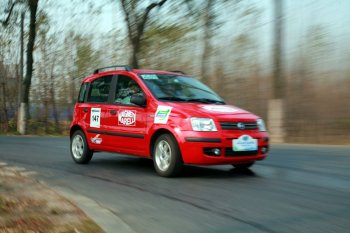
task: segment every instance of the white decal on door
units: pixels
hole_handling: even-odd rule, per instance
[[[100,128],[100,120],[101,112],[101,108],[91,108],[90,125],[90,127]]]
[[[95,137],[91,138],[91,142],[95,144],[101,144],[102,142],[102,138],[98,137],[101,135],[99,134],[98,133]]]
[[[169,117],[172,109],[172,107],[168,106],[158,106],[157,110],[155,114],[154,123],[157,124],[167,124],[168,120]]]
[[[118,111],[118,125],[133,126],[137,125],[136,124],[136,111],[132,110],[120,110],[122,111]]]

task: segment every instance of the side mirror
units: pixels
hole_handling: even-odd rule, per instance
[[[139,106],[144,107],[146,106],[146,99],[144,95],[132,95],[130,101],[131,103]]]

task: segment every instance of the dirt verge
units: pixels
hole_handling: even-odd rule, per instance
[[[104,231],[83,213],[80,209],[71,202],[35,179],[30,176],[33,174],[20,168],[6,166],[0,163],[0,233],[57,233],[98,233]]]

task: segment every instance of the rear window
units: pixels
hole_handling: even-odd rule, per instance
[[[87,100],[88,102],[107,103],[108,101],[109,93],[112,77],[113,76],[106,76],[97,79],[92,82],[90,87],[89,94]]]

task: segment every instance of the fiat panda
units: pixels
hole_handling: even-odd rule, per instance
[[[264,159],[268,155],[269,145],[269,137],[263,120],[254,114],[232,105],[227,105],[223,99],[208,87],[196,79],[179,71],[136,70],[128,66],[111,66],[97,69],[89,76],[83,79],[78,98],[74,108],[73,119],[70,128],[70,149],[72,158],[76,163],[83,164],[88,163],[92,158],[94,152],[101,151],[112,152],[144,157],[153,160],[155,171],[161,176],[168,177],[178,175],[185,164],[198,165],[231,165],[238,169],[244,169],[253,165],[256,161]]]

